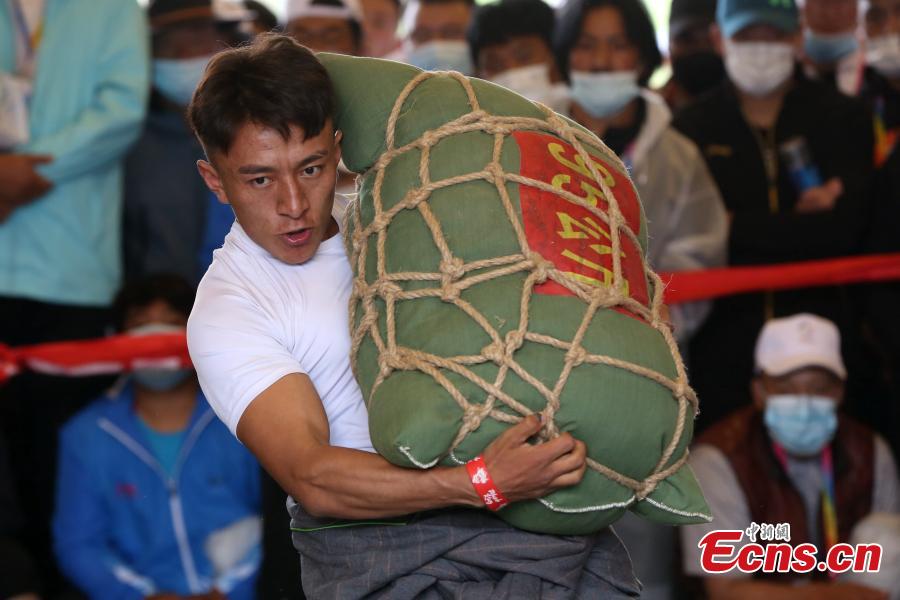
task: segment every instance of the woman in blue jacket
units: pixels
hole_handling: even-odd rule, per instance
[[[138,370],[125,382],[75,416],[61,432],[56,508],[53,523],[55,551],[61,570],[93,600],[195,597],[237,600],[252,599],[260,557],[259,468],[253,456],[236,441],[207,405],[192,369],[175,370]],[[173,276],[155,276],[128,286],[120,293],[115,305],[120,329],[135,334],[184,330],[193,300],[192,287]]]

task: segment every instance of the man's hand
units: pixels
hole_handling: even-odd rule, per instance
[[[541,430],[542,423],[536,415],[530,415],[495,439],[482,454],[494,482],[510,502],[541,497],[557,489],[574,485],[580,482],[585,472],[586,445],[566,433],[551,441],[535,446],[527,441]]]
[[[823,185],[810,188],[804,191],[801,195],[799,200],[795,206],[795,212],[805,214],[828,211],[834,208],[837,198],[843,194],[843,185],[840,179],[835,177],[829,180]]]
[[[52,183],[40,175],[36,169],[38,165],[45,164],[52,161],[52,157],[40,155],[12,154],[0,154],[0,223],[6,220],[15,209],[45,194],[53,187]]]

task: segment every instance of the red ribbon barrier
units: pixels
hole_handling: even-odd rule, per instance
[[[738,267],[660,274],[666,286],[665,299],[668,304],[710,299],[733,294],[879,281],[900,280],[900,253],[896,253],[773,265]],[[80,376],[123,373],[142,368],[178,368],[191,365],[184,333],[136,336],[120,335],[100,339],[60,342],[13,348],[0,344],[0,384],[24,369],[51,375]]]
[[[900,279],[900,253],[895,253],[759,266],[734,267],[660,274],[666,284],[665,299],[668,304],[710,299],[742,293],[781,290],[856,283],[896,280]]]
[[[72,376],[85,376],[122,373],[141,368],[177,368],[191,365],[184,333],[167,333],[141,336],[119,335],[99,339],[58,342],[13,348],[0,344],[0,384],[24,369],[51,375]]]

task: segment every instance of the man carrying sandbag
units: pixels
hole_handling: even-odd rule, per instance
[[[348,311],[352,273],[332,206],[341,135],[332,125],[335,99],[326,71],[311,53],[287,38],[269,36],[250,46],[226,52],[213,59],[190,107],[190,119],[210,161],[197,164],[210,189],[234,208],[237,220],[201,284],[188,327],[188,343],[204,392],[219,416],[292,497],[288,500],[295,546],[300,551],[304,592],[312,598],[429,598],[433,597],[500,598],[636,597],[640,588],[623,545],[608,528],[589,536],[547,536],[516,530],[478,507],[539,497],[579,482],[585,471],[585,446],[567,434],[538,446],[527,443],[542,427],[537,417],[527,417],[487,446],[473,484],[466,466],[412,470],[395,467],[373,451],[363,397],[351,371]]]

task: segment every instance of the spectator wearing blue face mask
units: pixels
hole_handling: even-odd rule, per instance
[[[803,576],[793,573],[776,574],[772,581],[764,582],[736,569],[716,577],[701,571],[698,542],[711,530],[746,530],[752,523],[790,523],[790,543],[795,547],[806,542],[816,544],[821,556],[835,543],[848,542],[855,525],[871,513],[900,513],[900,487],[895,460],[886,442],[872,430],[840,413],[846,377],[839,332],[834,323],[808,313],[769,321],[761,331],[755,349],[756,374],[751,383],[753,401],[707,431],[698,440],[689,460],[715,519],[709,524],[686,526],[681,529],[684,569],[689,575],[701,576],[710,599],[746,597],[787,598],[886,598],[881,592],[846,583],[832,583],[822,571]]]
[[[93,600],[192,598],[196,600],[251,600],[260,559],[259,468],[253,456],[236,441],[207,405],[193,369],[138,369],[129,380],[76,415],[62,430],[55,516],[53,520],[54,546],[60,567],[69,579]],[[116,299],[114,310],[118,329],[136,335],[184,331],[194,297],[194,288],[177,276],[157,275],[127,284]]]
[[[153,0],[148,8],[151,30],[153,65],[151,105],[141,138],[126,159],[124,195],[123,244],[126,280],[160,272],[175,273],[193,283],[197,283],[208,265],[211,249],[219,247],[234,219],[229,206],[220,204],[209,192],[196,172],[196,160],[203,158],[203,152],[185,121],[185,110],[210,58],[225,46],[219,25],[223,17],[215,13],[212,0]]]
[[[474,8],[474,0],[410,0],[405,7],[401,22],[401,30],[404,34],[402,49],[405,61],[424,70],[442,70],[457,71],[467,75],[474,74],[474,67],[466,38],[466,34]]]
[[[662,98],[646,88],[648,79],[662,61],[652,23],[642,0],[568,0],[560,9],[555,34],[555,54],[571,84],[572,96],[571,117],[602,139],[629,167],[646,213],[649,235],[648,261],[655,270],[680,271],[716,267],[724,264],[727,227],[725,208],[716,186],[696,145],[672,127],[672,115]],[[703,322],[709,310],[709,302],[675,305],[671,311],[675,334],[680,343],[686,342]]]
[[[859,37],[858,8],[859,0],[805,0],[803,4],[803,55],[805,69],[810,76],[826,81],[847,95],[856,96],[864,84],[865,72],[865,57]]]

